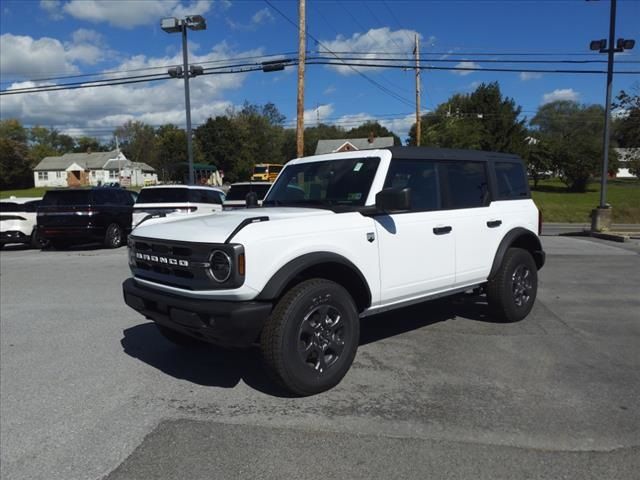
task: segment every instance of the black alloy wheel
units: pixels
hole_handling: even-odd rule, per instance
[[[353,299],[341,285],[325,279],[316,278],[304,281],[292,288],[279,300],[264,327],[260,340],[262,352],[269,372],[274,379],[289,392],[299,396],[311,395],[325,391],[337,385],[348,371],[355,357],[359,341],[359,316]]]
[[[489,307],[494,318],[499,321],[512,322],[518,321],[526,317],[533,307],[537,293],[538,282],[536,264],[530,252],[520,248],[510,248],[506,253],[498,271],[488,283],[486,288]]]
[[[121,227],[117,223],[113,223],[108,226],[105,234],[104,245],[107,248],[117,248],[121,246],[123,242],[123,237],[124,235]]]

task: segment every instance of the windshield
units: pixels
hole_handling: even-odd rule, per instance
[[[370,190],[380,159],[376,158],[356,158],[324,161],[288,165],[282,172],[265,200],[263,205],[296,205],[330,207],[338,206],[355,207],[364,205]]]
[[[267,167],[265,166],[255,166],[254,169],[254,174],[262,174],[267,173]]]
[[[232,185],[226,197],[226,200],[240,200],[244,201],[246,199],[246,195],[250,192],[256,192],[258,200],[262,200],[266,194],[270,186],[271,185],[251,185],[248,184],[244,185]]]
[[[56,191],[47,191],[42,201],[42,205],[51,206],[61,206],[82,205],[86,205],[90,204],[90,190],[60,190]]]
[[[141,190],[136,201],[136,204],[151,203],[185,203],[189,201],[189,190],[186,188],[175,188],[147,188]]]

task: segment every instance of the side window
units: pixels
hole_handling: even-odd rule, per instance
[[[133,205],[133,200],[129,192],[124,190],[122,190],[117,192],[118,194],[118,203],[125,206],[129,206]]]
[[[110,191],[106,190],[101,190],[97,189],[92,191],[92,203],[96,205],[104,205],[113,204],[114,202]]]
[[[495,162],[495,171],[497,183],[497,193],[498,199],[516,199],[527,198],[529,197],[527,182],[527,178],[522,164],[514,162]]]
[[[209,203],[207,199],[206,190],[200,189],[191,189],[189,192],[189,201],[195,203]]]
[[[217,204],[222,204],[222,200],[219,192],[212,190],[210,191],[206,191],[206,203]]]
[[[384,188],[403,188],[407,187],[411,188],[411,209],[415,211],[436,210],[441,208],[440,194],[437,170],[437,166],[435,162],[422,160],[399,160],[392,160],[385,182]]]
[[[445,208],[450,209],[456,209],[480,207],[488,205],[490,198],[490,194],[487,177],[486,167],[485,162],[457,161],[451,162],[441,162],[440,165],[443,182],[443,188],[446,193],[446,203]]]

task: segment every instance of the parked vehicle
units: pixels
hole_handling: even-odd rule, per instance
[[[122,245],[131,229],[133,206],[133,201],[129,192],[120,188],[98,187],[90,189],[52,190],[47,191],[37,211],[38,232],[42,238],[50,242],[52,246],[59,248],[70,244],[94,241],[99,241],[107,248],[116,248]]]
[[[149,186],[142,189],[134,205],[133,222],[133,228],[146,219],[155,216],[172,216],[196,213],[209,213],[222,211],[225,198],[224,192],[220,189],[206,186],[176,185]]]
[[[265,163],[261,163],[254,166],[253,173],[251,179],[253,181],[261,181],[274,182],[282,169],[284,165],[278,164]]]
[[[162,335],[180,346],[203,341],[238,348],[259,343],[269,371],[287,390],[299,395],[315,394],[335,386],[346,374],[355,357],[359,339],[360,318],[439,297],[468,291],[485,292],[492,320],[517,321],[529,315],[537,294],[537,272],[544,265],[545,257],[539,238],[540,216],[530,194],[524,164],[518,156],[498,153],[413,147],[392,148],[329,154],[293,160],[287,164],[259,208],[227,211],[217,216],[174,221],[168,219],[139,227],[129,239],[129,262],[133,277],[123,283],[125,303],[146,317],[155,321]]]
[[[42,243],[37,231],[36,210],[42,199],[38,197],[25,197],[21,198],[12,196],[8,199],[0,200],[0,249],[9,244],[27,244],[34,248],[40,248]]]
[[[224,203],[225,209],[230,208],[241,208],[246,206],[246,198],[248,193],[253,192],[256,194],[256,198],[258,205],[262,205],[263,198],[264,198],[272,184],[268,182],[239,182],[231,185],[230,189],[227,193]]]

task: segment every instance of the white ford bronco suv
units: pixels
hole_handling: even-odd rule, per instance
[[[540,218],[530,195],[524,165],[517,156],[497,153],[415,147],[398,147],[298,158],[287,163],[260,207],[174,219],[152,219],[139,226],[128,239],[129,262],[133,277],[123,283],[125,303],[156,323],[162,334],[179,346],[203,341],[228,347],[260,346],[269,371],[278,382],[293,394],[308,395],[327,390],[339,383],[352,364],[359,342],[359,321],[363,317],[420,302],[473,289],[485,291],[495,320],[517,321],[529,314],[537,294],[537,273],[546,259],[538,237]]]

